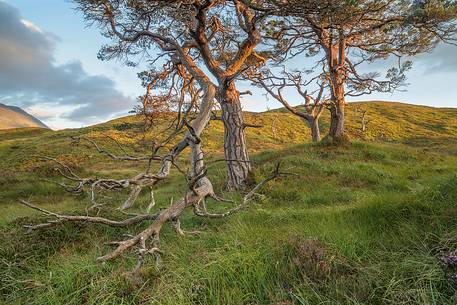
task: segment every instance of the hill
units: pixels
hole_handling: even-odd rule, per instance
[[[29,127],[46,128],[50,128],[46,126],[46,125],[36,118],[18,107],[5,105],[0,103],[0,129],[5,129],[24,128]]]
[[[444,109],[398,103],[380,102],[365,102],[363,103],[350,103],[347,108],[347,122],[346,127],[349,135],[355,140],[396,143],[400,143],[430,149],[446,151],[450,153],[457,153],[457,109]],[[157,134],[157,130],[152,130],[145,135],[142,131],[142,122],[138,117],[128,116],[100,124],[79,129],[70,129],[58,131],[32,129],[0,130],[0,154],[9,150],[3,148],[19,146],[15,153],[2,155],[6,163],[25,165],[30,163],[30,155],[51,155],[56,156],[62,153],[73,155],[68,149],[70,136],[85,135],[94,139],[102,145],[117,152],[121,152],[115,143],[106,136],[114,138],[121,144],[131,148],[132,153],[144,153],[149,151],[150,141]],[[279,109],[272,111],[260,113],[245,112],[245,122],[262,127],[258,128],[246,128],[248,148],[252,153],[260,152],[268,149],[280,149],[285,146],[310,142],[310,131],[306,124],[300,119],[284,110]],[[221,155],[223,132],[223,124],[219,121],[211,121],[209,128],[204,132],[205,143],[205,152],[210,155]],[[362,133],[360,118],[357,109],[365,109],[368,122],[366,131]],[[326,112],[321,120],[321,128],[323,137],[328,129],[329,118]],[[84,150],[78,152],[85,154]],[[92,150],[90,153],[94,158]]]
[[[309,144],[309,131],[300,120],[279,110],[262,113],[246,113],[246,121],[263,127],[246,129],[257,181],[269,174],[278,160],[284,169],[299,175],[279,179],[265,186],[252,206],[228,218],[212,220],[197,218],[189,210],[181,220],[184,230],[202,232],[179,237],[167,225],[161,234],[162,264],[158,270],[151,257],[141,274],[146,280],[140,287],[124,278],[119,271],[131,269],[135,262],[134,254],[105,265],[95,262],[94,258],[108,250],[107,242],[123,238],[118,230],[94,225],[68,224],[27,234],[22,225],[40,221],[44,216],[16,204],[23,197],[49,210],[85,215],[89,195],[73,196],[66,193],[54,182],[61,182],[52,165],[39,159],[39,155],[51,155],[66,163],[81,176],[104,176],[116,178],[135,175],[147,165],[108,160],[83,143],[77,146],[68,138],[82,134],[95,139],[105,148],[117,153],[123,152],[107,135],[126,145],[129,153],[144,154],[154,131],[142,138],[140,121],[135,117],[126,117],[90,127],[58,131],[23,129],[0,132],[0,245],[0,303],[13,304],[347,304],[457,304],[457,288],[451,277],[457,270],[442,263],[440,257],[457,249],[457,175],[457,110],[433,108],[393,103],[352,103],[348,107],[348,129],[354,143],[341,148]],[[171,199],[181,197],[186,181],[176,171],[154,191],[158,209],[169,205]],[[213,121],[204,136],[205,150],[210,160],[220,157],[223,128],[220,122]],[[212,163],[208,169],[217,192],[225,197],[238,198],[239,194],[231,195],[223,192],[224,164]],[[361,132],[355,107],[365,107],[370,121],[366,132]],[[116,192],[100,199],[109,206],[116,206],[128,195],[124,192]],[[142,194],[138,206],[131,212],[143,212],[148,204],[148,194]],[[208,202],[208,208],[229,208],[230,204]],[[326,130],[329,118],[323,117],[322,128]],[[129,229],[134,234],[147,224]],[[121,213],[113,213],[112,218],[124,218]]]

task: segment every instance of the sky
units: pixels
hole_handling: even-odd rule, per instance
[[[18,106],[35,116],[53,129],[74,128],[90,125],[128,114],[136,103],[136,97],[144,92],[138,77],[139,67],[127,67],[116,61],[101,61],[97,59],[97,54],[101,46],[107,42],[96,27],[89,27],[84,21],[81,14],[73,9],[75,5],[67,0],[0,0],[0,103]],[[421,55],[415,58],[413,68],[407,75],[409,84],[404,91],[385,94],[375,94],[348,100],[375,100],[396,101],[438,107],[457,107],[457,46],[442,45],[437,47],[432,53]],[[259,111],[281,107],[278,103],[266,97],[260,89],[252,89],[248,83],[239,83],[238,87],[240,91],[249,89],[255,93],[251,96],[244,96],[242,101],[244,110]],[[386,70],[386,63],[378,62],[366,68],[373,70]],[[300,104],[300,100],[293,95],[289,97],[291,104]]]

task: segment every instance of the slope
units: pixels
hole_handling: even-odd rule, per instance
[[[363,103],[348,105],[348,115],[356,117],[355,106],[367,107],[371,122],[366,133],[361,133],[358,121],[349,122],[348,129],[354,139],[353,144],[343,147],[302,144],[308,139],[306,126],[293,116],[276,111],[261,114],[247,113],[246,120],[253,124],[263,124],[262,128],[248,128],[248,138],[257,180],[270,173],[276,162],[281,161],[284,169],[299,175],[280,179],[267,185],[250,208],[226,219],[214,220],[198,219],[189,212],[182,219],[183,229],[202,233],[178,238],[169,226],[164,229],[161,241],[163,265],[157,270],[151,258],[141,274],[147,280],[140,287],[125,279],[118,271],[130,269],[135,261],[131,256],[106,265],[95,262],[94,257],[109,250],[106,242],[122,238],[117,230],[98,226],[70,224],[28,234],[21,225],[42,220],[41,216],[16,204],[22,197],[51,210],[83,214],[89,200],[87,195],[71,196],[53,182],[61,180],[50,165],[36,157],[45,154],[59,158],[82,176],[96,175],[116,178],[134,175],[146,165],[108,161],[86,145],[74,145],[70,136],[88,135],[112,151],[123,153],[106,135],[113,137],[121,143],[130,145],[129,153],[145,154],[138,118],[128,117],[81,129],[41,132],[22,130],[0,136],[0,245],[0,303],[13,304],[312,304],[457,304],[457,289],[450,276],[457,271],[442,264],[438,258],[457,248],[457,231],[456,220],[457,168],[455,110],[386,103]],[[172,198],[178,198],[185,187],[185,179],[175,171],[155,192],[158,208],[167,206]],[[205,135],[205,150],[211,160],[221,154],[222,126],[216,120]],[[224,165],[216,162],[208,168],[217,190],[225,197],[238,196],[223,193]],[[127,194],[120,192],[100,198],[109,205],[117,206]],[[143,193],[134,212],[144,211],[148,204],[148,195]],[[144,226],[130,228],[133,234]],[[219,210],[231,206],[218,204]],[[118,219],[124,215],[112,214]]]
[[[18,107],[5,105],[0,103],[0,129],[9,129],[31,127],[48,128],[46,125],[36,118]]]

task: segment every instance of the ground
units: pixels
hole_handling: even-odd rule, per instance
[[[201,232],[179,237],[167,226],[161,236],[162,260],[158,266],[151,257],[142,271],[143,282],[133,281],[122,274],[136,263],[132,254],[107,264],[96,263],[95,258],[109,250],[105,243],[122,238],[123,231],[94,225],[68,224],[30,233],[22,225],[42,221],[44,217],[17,204],[19,199],[25,199],[52,210],[82,214],[89,203],[87,196],[74,196],[63,192],[54,182],[61,180],[48,162],[40,161],[39,155],[49,155],[65,162],[81,175],[120,177],[135,175],[143,166],[107,160],[86,145],[72,143],[70,136],[84,135],[95,139],[105,147],[120,153],[119,148],[104,136],[108,134],[123,144],[131,144],[131,153],[142,154],[145,142],[135,132],[139,126],[137,118],[130,117],[87,128],[55,132],[37,129],[1,131],[0,138],[0,302],[7,304],[457,304],[457,283],[450,278],[457,271],[441,262],[440,257],[457,249],[457,110],[384,103],[361,103],[349,105],[351,144],[341,147],[309,144],[309,132],[303,122],[280,111],[257,114],[246,113],[247,122],[265,126],[248,130],[248,139],[254,165],[255,177],[258,182],[273,170],[275,162],[281,161],[283,169],[299,175],[281,178],[267,185],[249,208],[225,219],[213,220],[197,218],[189,210],[182,219],[184,230]],[[183,193],[185,181],[177,172],[156,190],[157,205],[166,206]],[[208,160],[220,158],[222,125],[213,121],[204,138]],[[219,193],[226,197],[239,198],[240,194],[223,193],[224,168],[222,163],[209,164],[209,172]],[[368,130],[362,134],[355,107],[367,108]],[[120,203],[126,194],[121,192],[100,199],[114,206]],[[141,196],[138,211],[147,208],[147,194]],[[229,207],[210,202],[209,206],[217,210]],[[127,229],[131,233],[139,232],[141,225]],[[326,130],[327,122],[325,117],[321,126]]]

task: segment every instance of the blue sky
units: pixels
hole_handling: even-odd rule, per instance
[[[117,62],[102,62],[97,59],[97,53],[104,41],[97,28],[87,27],[80,14],[72,9],[73,5],[70,1],[60,0],[0,0],[0,8],[5,11],[4,19],[11,28],[9,32],[0,30],[0,54],[4,61],[0,60],[0,82],[2,82],[1,70],[8,71],[8,66],[13,72],[3,75],[3,85],[0,84],[0,103],[19,106],[35,115],[53,128],[78,127],[103,121],[115,117],[127,114],[135,104],[135,97],[144,92],[136,76],[138,68],[126,67]],[[422,55],[415,59],[413,68],[408,74],[408,86],[405,92],[396,92],[392,94],[375,94],[351,100],[380,100],[397,101],[439,107],[457,107],[457,47],[449,46],[440,46],[431,54]],[[254,95],[243,98],[243,106],[245,110],[260,111],[270,108],[276,108],[281,106],[272,100],[267,100],[260,90],[254,90]],[[31,65],[13,71],[13,63],[23,64],[25,58],[29,59],[39,53],[38,59],[31,61],[39,66],[35,76],[27,70]],[[37,45],[43,45],[43,49],[36,52],[27,52],[26,57],[20,52],[11,52],[10,43],[19,44],[23,48],[32,48]],[[381,62],[369,67],[376,70],[386,64]],[[23,86],[17,84],[13,76],[20,80],[25,79]],[[249,84],[239,84],[240,91],[247,89]],[[43,81],[47,76],[49,80]],[[30,47],[27,40],[30,39]]]
[[[11,4],[19,10],[23,18],[30,21],[44,31],[56,35],[58,39],[56,46],[55,53],[56,63],[65,63],[69,61],[77,60],[81,61],[85,70],[91,74],[103,74],[115,79],[117,87],[130,95],[139,93],[141,89],[137,80],[136,69],[126,67],[116,62],[104,62],[97,59],[97,54],[102,44],[106,41],[95,27],[88,27],[84,21],[81,14],[73,9],[74,5],[70,1],[64,0],[6,0],[6,2]]]

